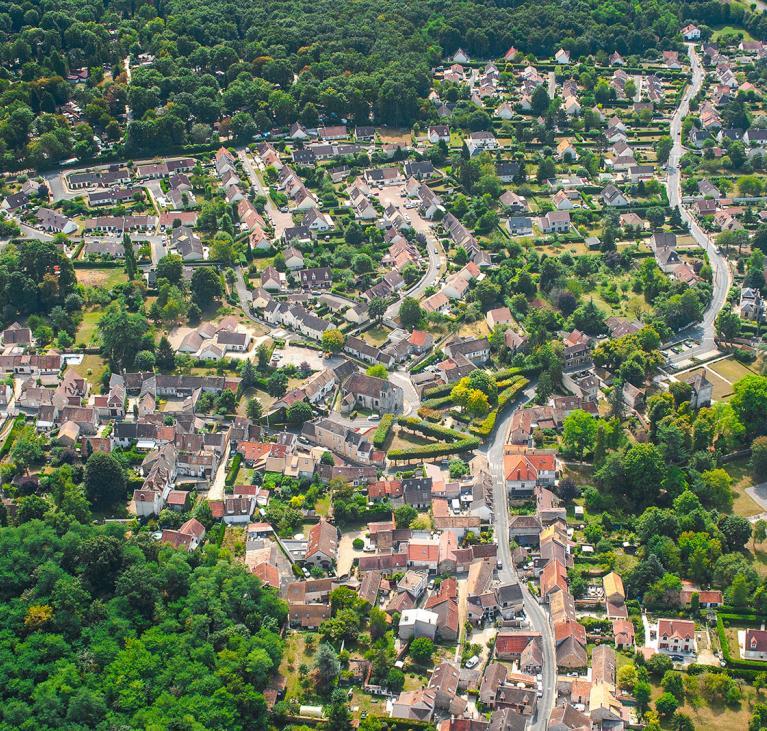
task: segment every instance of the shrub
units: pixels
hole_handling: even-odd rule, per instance
[[[364,546],[364,541],[363,539],[358,537],[353,540],[353,548],[356,550],[361,550]]]

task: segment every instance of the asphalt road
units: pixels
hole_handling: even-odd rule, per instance
[[[670,207],[678,207],[682,218],[689,226],[690,232],[697,244],[707,252],[713,275],[713,286],[712,299],[701,323],[695,327],[688,330],[686,335],[699,341],[700,345],[670,357],[672,362],[678,362],[702,355],[715,349],[715,319],[725,304],[732,279],[731,274],[726,258],[716,252],[715,246],[708,235],[704,232],[690,212],[681,203],[681,195],[679,163],[684,151],[682,140],[682,123],[689,110],[690,99],[700,91],[705,78],[705,72],[693,44],[688,44],[688,53],[692,70],[692,78],[671,121],[670,129],[673,145],[668,161],[666,187]]]
[[[442,245],[433,232],[432,225],[420,215],[417,208],[405,209],[404,202],[408,199],[402,194],[399,186],[389,186],[375,192],[384,207],[392,204],[410,217],[411,224],[414,231],[423,235],[426,240],[428,259],[427,270],[418,282],[408,289],[401,292],[400,299],[388,307],[385,318],[392,323],[398,315],[401,299],[407,296],[420,299],[427,288],[436,284],[440,278],[442,269],[446,266],[446,255]]]
[[[509,523],[508,502],[503,469],[503,449],[513,413],[535,396],[535,385],[531,385],[524,393],[524,398],[512,409],[508,409],[497,425],[493,437],[479,450],[485,453],[494,479],[494,529],[498,547],[498,556],[502,565],[499,575],[503,582],[519,581],[511,556],[509,541]],[[525,582],[520,582],[524,601],[524,610],[528,620],[534,630],[540,632],[543,640],[542,696],[538,702],[537,715],[529,727],[530,731],[545,731],[550,713],[556,701],[556,683],[557,673],[553,632],[547,613],[530,593]]]
[[[239,149],[238,155],[248,176],[250,183],[258,193],[266,198],[266,211],[273,225],[275,238],[281,237],[285,229],[294,226],[292,215],[288,212],[281,212],[270,197],[268,188],[264,183],[256,164],[251,156],[243,149]]]

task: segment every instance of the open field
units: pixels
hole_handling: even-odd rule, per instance
[[[101,376],[105,366],[103,359],[98,355],[85,355],[82,362],[77,365],[71,365],[67,367],[71,369],[89,382],[92,388],[94,388],[100,385]]]
[[[746,488],[751,487],[754,483],[748,464],[748,458],[741,458],[730,463],[724,466],[726,471],[733,479],[733,492],[734,496],[733,513],[745,517],[749,517],[763,512],[759,505],[750,497],[745,492]]]
[[[750,367],[740,363],[732,358],[729,358],[715,362],[708,367],[709,371],[713,371],[726,380],[733,384],[748,375],[753,375],[757,372]]]
[[[91,346],[96,344],[95,338],[97,333],[97,326],[99,321],[103,314],[103,310],[88,311],[83,313],[83,317],[76,334],[75,342],[79,344],[81,343],[87,346]]]
[[[110,289],[116,285],[122,283],[127,282],[127,276],[122,268],[105,268],[103,269],[76,269],[75,272],[78,283],[88,286],[96,287],[102,289]]]

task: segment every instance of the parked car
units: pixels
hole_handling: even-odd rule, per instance
[[[466,661],[465,666],[466,668],[470,669],[475,667],[479,662],[479,657],[475,655],[474,655]]]

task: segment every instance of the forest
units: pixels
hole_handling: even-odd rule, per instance
[[[397,1],[316,2],[302,5],[294,1],[240,4],[229,0],[147,3],[54,0],[50,2],[0,2],[0,161],[9,168],[27,162],[41,169],[72,156],[88,160],[108,150],[129,155],[211,143],[214,131],[231,133],[240,140],[299,120],[311,127],[322,121],[409,125],[428,116],[430,69],[461,47],[477,58],[498,58],[511,46],[545,58],[563,46],[576,58],[598,53],[649,54],[677,46],[679,24],[688,20],[712,24],[727,22],[744,9],[714,2],[690,3],[662,0],[639,4],[622,1],[579,0],[566,6],[553,2]],[[761,38],[765,20],[748,12],[737,20]],[[74,120],[61,116],[62,106],[73,101],[79,110]],[[72,71],[88,71],[84,83],[73,83]],[[130,79],[125,69],[126,57],[132,58]]]
[[[286,617],[286,607],[273,590],[265,587],[241,565],[234,564],[214,543],[193,556],[160,545],[146,533],[126,538],[124,525],[100,527],[79,524],[62,512],[0,529],[0,600],[5,608],[0,616],[0,688],[2,729],[113,729],[118,728],[263,729],[268,723],[263,691],[282,657],[283,641],[277,632]]]

